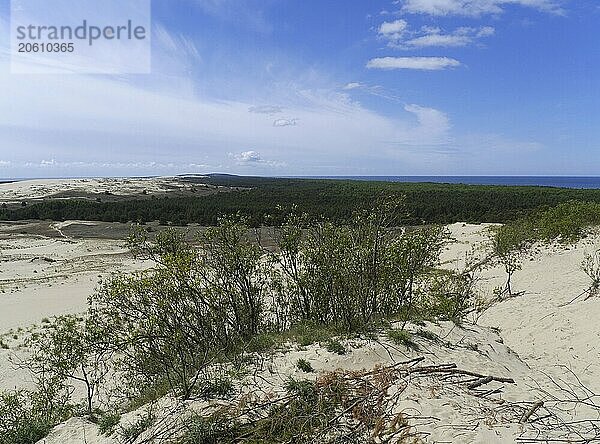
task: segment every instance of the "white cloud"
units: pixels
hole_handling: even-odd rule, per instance
[[[416,37],[409,38],[395,45],[405,49],[411,49],[429,47],[459,47],[466,46],[472,43],[477,39],[492,36],[496,30],[492,27],[487,26],[478,28],[466,27],[460,27],[449,33],[445,33],[439,28],[423,27]]]
[[[263,114],[275,114],[283,112],[283,108],[280,106],[266,105],[262,105],[260,106],[253,106],[249,107],[248,111],[252,113]]]
[[[258,152],[250,150],[251,151],[247,151],[232,155],[237,162],[242,163],[254,163],[261,162],[262,160],[260,154]]]
[[[303,76],[287,74],[279,78],[280,89],[254,91],[252,99],[220,100],[199,96],[188,70],[190,55],[198,52],[179,35],[157,26],[152,76],[84,76],[75,74],[66,78],[55,76],[9,75],[7,60],[0,56],[0,86],[2,93],[0,104],[0,157],[4,177],[63,176],[125,175],[175,174],[195,170],[199,172],[270,173],[276,168],[283,174],[343,174],[371,167],[368,158],[388,158],[388,152],[429,145],[443,145],[448,138],[448,120],[420,117],[413,111],[391,116],[365,107],[340,90],[339,83],[324,81],[314,70]],[[285,110],[285,118],[279,119],[272,115]],[[286,125],[286,129],[274,125],[274,120]],[[274,102],[279,105],[255,105]],[[301,122],[296,127],[288,123]]]
[[[402,5],[401,11],[405,13],[422,14],[427,14],[437,16],[459,15],[462,16],[478,16],[490,14],[499,14],[503,12],[506,6],[515,5],[532,8],[540,11],[557,14],[565,13],[559,0],[405,0],[398,2]]]
[[[440,27],[424,26],[419,30],[411,30],[406,21],[402,20],[398,20],[394,22],[385,22],[378,28],[378,35],[380,38],[388,41],[388,46],[398,49],[416,49],[428,47],[460,47],[469,45],[479,39],[493,35],[496,30],[492,27],[488,26],[476,27],[460,27],[450,32],[444,32]]]
[[[29,170],[36,169],[63,171],[87,169],[92,170],[99,174],[103,172],[114,175],[114,169],[131,171],[140,170],[159,172],[162,171],[170,171],[174,173],[178,173],[187,169],[207,169],[214,168],[214,166],[198,163],[180,163],[168,162],[168,163],[149,161],[131,162],[98,162],[76,161],[58,161],[54,159],[50,160],[32,161],[18,163],[8,162],[6,164],[19,168],[25,168]],[[3,165],[0,161],[0,167]]]
[[[405,20],[399,19],[392,22],[385,22],[381,24],[378,31],[379,35],[389,40],[394,41],[400,40],[403,36],[408,27],[408,24]]]
[[[168,52],[177,54],[179,60],[201,61],[201,56],[193,40],[183,34],[179,33],[175,34],[168,31],[164,26],[159,23],[156,23],[153,28],[153,38],[156,40],[155,43]]]
[[[485,26],[480,28],[476,35],[478,37],[486,37],[491,36],[495,34],[495,28],[494,28],[490,26]]]
[[[294,100],[283,102],[287,112],[303,125],[289,126],[290,132],[274,125],[271,115],[247,112],[252,105],[243,101],[215,101],[140,89],[120,80],[103,77],[70,76],[68,82],[54,76],[14,76],[0,73],[3,96],[0,106],[0,115],[4,117],[0,127],[0,158],[12,164],[5,169],[11,177],[32,176],[31,169],[24,164],[32,161],[38,169],[43,167],[39,159],[44,159],[45,176],[61,176],[111,174],[106,162],[120,165],[119,174],[177,173],[191,168],[185,166],[192,160],[196,165],[211,165],[201,172],[215,171],[244,172],[245,167],[268,174],[275,166],[288,174],[310,174],[342,172],[339,158],[344,157],[347,173],[351,165],[366,166],[365,156],[385,155],[388,149],[396,150],[408,145],[415,146],[438,144],[447,137],[448,126],[443,119],[409,118],[409,115],[392,117],[367,109],[347,96],[330,90],[296,89]],[[236,157],[227,156],[232,152],[241,154]]]
[[[273,126],[277,127],[296,126],[297,124],[297,119],[278,119],[273,122]]]
[[[263,159],[260,153],[253,150],[250,150],[239,153],[229,153],[229,156],[235,160],[238,165],[245,166],[258,166],[277,167],[281,167],[286,166],[286,162],[281,162]]]
[[[361,83],[357,82],[350,82],[343,87],[344,90],[351,90],[361,88],[363,85]]]
[[[454,59],[446,57],[385,57],[381,58],[376,58],[372,59],[367,63],[366,67],[370,69],[394,70],[398,69],[421,70],[441,70],[461,66],[460,62]]]
[[[445,134],[450,130],[451,126],[448,116],[444,113],[438,110],[413,104],[409,104],[405,106],[405,111],[412,113],[416,116],[421,128],[437,128],[440,134]]]
[[[388,41],[388,46],[392,48],[401,49],[415,49],[433,47],[455,47],[466,46],[474,42],[479,39],[492,36],[496,32],[494,28],[490,26],[474,27],[461,27],[449,32],[444,32],[441,28],[430,26],[424,26],[418,31],[412,30],[404,20],[399,20],[391,23],[385,22],[381,25],[378,31],[378,36],[383,39]]]

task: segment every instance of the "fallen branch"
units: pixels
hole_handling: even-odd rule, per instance
[[[544,405],[544,401],[538,401],[532,405],[530,409],[525,412],[519,421],[520,424],[524,424],[528,422],[528,421],[535,412]]]

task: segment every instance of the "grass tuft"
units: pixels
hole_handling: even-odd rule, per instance
[[[314,369],[310,363],[310,362],[304,359],[299,359],[296,364],[296,367],[302,371],[306,373],[310,373],[314,372]]]
[[[401,329],[393,329],[388,331],[387,335],[390,340],[396,344],[404,346],[409,349],[414,350],[419,350],[419,346],[413,339],[411,333],[405,330]]]

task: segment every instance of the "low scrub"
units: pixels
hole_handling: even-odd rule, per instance
[[[0,444],[33,442],[66,416],[71,384],[81,382],[87,389],[87,403],[78,410],[95,419],[100,400],[113,395],[110,406],[121,406],[101,418],[102,432],[119,434],[130,441],[151,424],[152,417],[126,427],[117,425],[119,416],[170,393],[185,400],[227,398],[233,390],[233,377],[225,371],[216,374],[214,369],[242,368],[253,356],[291,340],[303,345],[319,343],[333,353],[346,354],[346,347],[335,338],[367,332],[386,324],[386,319],[402,318],[405,322],[429,316],[457,319],[464,315],[470,296],[463,275],[433,276],[448,233],[440,226],[398,228],[398,219],[404,215],[403,201],[383,200],[371,211],[356,212],[350,224],[340,225],[325,221],[309,222],[303,215],[290,215],[276,237],[276,252],[264,250],[244,219],[229,216],[188,242],[182,233],[169,228],[150,239],[147,231],[139,227],[133,230],[129,240],[130,249],[137,258],[153,261],[154,268],[128,275],[117,275],[102,283],[98,291],[90,297],[87,317],[60,317],[48,323],[42,332],[31,337],[29,344],[33,353],[25,365],[32,371],[43,398],[18,396],[4,400],[20,404],[19,417],[34,418],[26,421],[11,420],[10,428],[0,429]],[[348,407],[342,382],[334,379],[318,384],[291,380],[288,389],[291,399],[285,407],[274,407],[251,431],[258,441],[270,434],[280,440],[308,438],[324,431],[328,421],[335,417],[339,403]],[[208,421],[198,419],[188,433],[189,442],[226,442],[241,425],[234,423],[222,424],[216,417]],[[415,342],[401,330],[390,333],[392,340],[411,348]],[[300,360],[296,366],[305,373],[314,370],[308,361]],[[106,388],[105,377],[111,370],[117,387]],[[21,438],[21,427],[35,428],[29,438]],[[423,288],[428,288],[433,296],[426,297]]]

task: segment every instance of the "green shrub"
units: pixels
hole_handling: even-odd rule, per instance
[[[401,329],[392,329],[387,332],[388,338],[396,344],[401,345],[413,350],[418,350],[419,348],[418,344],[413,340],[411,333],[405,330]]]
[[[314,372],[314,369],[310,363],[310,362],[304,359],[299,359],[296,364],[296,367],[302,371],[307,373],[311,373]]]
[[[201,415],[193,415],[185,422],[185,433],[179,444],[218,444],[240,442],[236,439],[244,434],[244,429],[236,422],[224,417],[217,415],[213,415],[209,417],[205,417]]]
[[[20,365],[31,371],[37,385],[45,391],[48,387],[66,397],[70,395],[70,384],[81,383],[86,386],[87,414],[93,414],[93,401],[108,371],[108,361],[110,357],[110,352],[104,342],[103,331],[99,330],[91,319],[84,321],[75,316],[61,316],[48,323],[43,331],[32,334],[26,341],[31,353]]]
[[[344,355],[348,352],[347,351],[346,347],[338,340],[331,339],[326,342],[325,346],[328,351],[339,355]]]
[[[261,333],[251,338],[245,345],[244,350],[251,353],[263,353],[272,349],[278,344],[277,339],[275,334],[269,333]]]
[[[104,412],[98,420],[98,424],[99,428],[101,434],[107,436],[112,436],[114,433],[121,419],[121,415],[117,412]]]
[[[417,336],[421,337],[430,341],[436,342],[440,339],[439,338],[436,334],[430,331],[422,329],[418,329],[414,334]]]
[[[308,226],[304,234],[298,218],[293,217],[282,227],[279,245],[280,252],[278,256],[284,276],[290,282],[287,286],[292,323],[308,320],[337,327],[347,332],[360,331],[379,319],[405,311],[410,314],[415,305],[414,290],[427,271],[438,262],[440,252],[448,235],[442,227],[426,227],[400,232],[395,226],[395,222],[403,210],[403,201],[385,199],[369,211],[356,212],[349,225],[338,225],[328,222],[320,222]]]
[[[154,423],[156,419],[150,408],[140,416],[133,422],[129,424],[124,426],[120,426],[117,432],[119,436],[124,442],[129,443],[133,443],[140,435],[151,427]]]
[[[448,271],[436,271],[429,275],[422,291],[422,314],[434,319],[441,320],[449,320],[458,324],[473,308],[475,296],[475,282],[473,274],[466,272],[460,273]]]
[[[340,330],[319,323],[315,321],[308,320],[304,320],[293,325],[289,330],[282,333],[281,338],[284,339],[288,339],[296,342],[301,346],[305,347],[315,343],[323,342],[327,341],[331,338],[340,334]]]
[[[24,391],[11,391],[9,392],[0,392],[0,444],[33,444],[46,436],[54,426],[67,419],[71,414],[71,408],[58,399],[51,399],[53,394]]]
[[[157,382],[168,381],[172,390],[185,398],[190,397],[197,383],[203,382],[202,374],[210,363],[236,355],[245,343],[261,332],[267,287],[265,281],[268,268],[261,258],[263,251],[246,237],[247,228],[240,222],[227,218],[221,221],[219,226],[205,231],[199,239],[202,247],[193,246],[184,239],[184,234],[171,229],[158,234],[154,242],[150,242],[145,231],[138,228],[133,231],[129,241],[131,250],[136,256],[154,261],[157,265],[154,269],[129,276],[117,276],[107,283],[91,298],[92,309],[98,323],[103,325],[108,339],[117,346],[122,368],[134,385],[151,386]]]
[[[222,398],[227,396],[233,392],[234,387],[232,379],[228,377],[224,376],[219,376],[205,382],[200,388],[199,391],[202,397],[207,399],[218,398]]]

